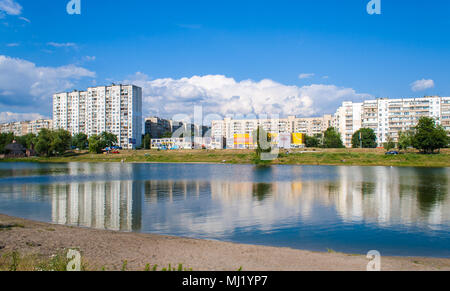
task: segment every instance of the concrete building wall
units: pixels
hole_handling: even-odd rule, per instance
[[[119,145],[125,148],[132,149],[142,144],[142,88],[131,85],[114,85],[108,86],[89,87],[86,91],[76,91],[68,93],[63,93],[55,94],[53,98],[53,128],[57,129],[61,128],[69,131],[73,135],[80,133],[84,133],[89,136],[101,134],[103,132],[113,133],[118,137]]]

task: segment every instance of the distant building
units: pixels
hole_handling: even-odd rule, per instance
[[[297,135],[295,139],[291,134],[303,134],[312,135],[321,134],[333,125],[333,115],[324,115],[323,117],[309,118],[298,118],[294,116],[289,116],[288,118],[268,119],[243,119],[235,120],[228,118],[221,120],[212,121],[211,135],[214,145],[225,139],[224,148],[230,149],[253,148],[257,142],[253,140],[253,135],[257,128],[261,127],[267,132],[272,134],[275,140],[279,141],[283,148],[287,148],[288,138],[296,143],[300,140]],[[301,145],[291,143],[296,147],[301,147]]]
[[[16,136],[23,136],[31,133],[37,135],[43,129],[52,129],[52,120],[46,120],[42,119],[40,120],[30,121],[16,122],[0,124],[0,133],[12,133]]]
[[[450,97],[444,97],[432,96],[430,97],[416,98],[394,99],[381,98],[374,100],[368,100],[361,103],[345,102],[338,109],[335,115],[335,123],[346,147],[352,147],[351,140],[354,133],[362,128],[369,128],[373,129],[377,137],[378,145],[381,146],[391,138],[394,142],[398,142],[399,133],[414,129],[421,117],[430,117],[434,119],[446,129],[450,134]]]
[[[434,119],[450,133],[450,97],[430,96],[432,97],[396,99],[389,99],[383,98],[361,102],[343,102],[334,115],[325,115],[321,117],[303,118],[292,116],[287,118],[265,119],[236,119],[226,118],[222,120],[212,121],[211,136],[213,145],[218,148],[234,149],[239,148],[252,148],[255,144],[252,140],[252,135],[258,127],[262,127],[266,132],[274,134],[280,134],[283,147],[287,145],[288,136],[283,134],[294,134],[299,133],[311,136],[323,134],[330,127],[336,128],[340,134],[345,147],[351,147],[353,134],[361,128],[372,128],[376,133],[378,145],[381,146],[390,138],[397,143],[400,132],[414,129],[421,117],[430,117]]]
[[[193,149],[193,143],[191,138],[160,138],[156,139],[152,139],[151,142],[151,149],[170,150],[189,149]]]
[[[149,134],[152,139],[161,138],[162,138],[167,134],[172,134],[173,130],[172,129],[172,122],[173,121],[164,119],[157,117],[151,117],[145,119],[145,135]]]
[[[53,95],[53,126],[55,130],[61,128],[69,131],[73,135],[80,133],[84,133],[89,136],[96,135],[106,132],[114,134],[118,137],[119,146],[128,149],[134,149],[142,144],[142,88],[132,85],[114,85],[108,86],[91,87],[84,91],[76,91],[65,93],[61,93]]]

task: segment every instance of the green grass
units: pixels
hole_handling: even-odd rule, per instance
[[[58,254],[48,257],[35,254],[23,255],[16,251],[6,253],[0,256],[0,271],[67,271],[67,266],[70,260],[71,259],[67,259],[67,252],[62,252]],[[182,264],[174,265],[170,264],[166,267],[161,268],[157,265],[148,264],[141,270],[148,271],[183,271],[190,272],[194,269],[186,267]],[[90,268],[87,264],[82,261],[81,270],[84,271],[106,271],[109,269],[105,266],[98,268]],[[128,261],[124,260],[122,264],[121,271],[128,271]]]
[[[307,152],[293,151],[289,154],[285,152],[281,152],[278,158],[268,164],[295,165],[327,165],[360,166],[387,166],[410,167],[450,167],[450,150],[444,150],[441,154],[429,155],[425,155],[414,152],[409,152],[395,156],[388,156],[384,155],[385,151],[376,149],[372,150],[347,149],[333,150],[325,150],[321,149],[311,150],[309,148]],[[1,161],[6,162],[36,162],[40,163],[59,162],[91,162],[96,163],[113,162],[118,163],[122,162],[129,163],[213,163],[240,164],[255,164],[255,156],[254,151],[248,150],[197,150],[175,151],[153,151],[123,151],[118,155],[98,155],[86,153],[77,153],[68,155],[64,157],[58,157],[50,158],[42,157],[15,159],[6,159]]]
[[[47,257],[35,254],[23,255],[16,251],[12,251],[14,252],[6,253],[0,256],[0,271],[66,271],[69,260],[66,255],[67,253],[63,252],[52,256],[51,257]],[[85,265],[82,264],[82,270],[86,269]]]

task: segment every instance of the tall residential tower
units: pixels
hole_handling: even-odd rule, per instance
[[[53,129],[64,129],[68,131],[73,135],[80,133],[84,133],[89,136],[100,134],[106,132],[115,134],[118,138],[119,146],[128,149],[133,149],[141,145],[142,139],[142,88],[132,85],[114,85],[108,86],[91,87],[84,91],[77,91],[55,94],[53,97]]]

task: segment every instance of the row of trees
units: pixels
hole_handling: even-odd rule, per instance
[[[320,148],[343,148],[345,147],[342,141],[340,133],[339,133],[335,128],[331,127],[327,129],[323,135],[308,136],[307,134],[305,137],[305,143],[306,147],[313,148],[313,147]]]
[[[390,136],[384,145],[385,149],[390,150],[397,147],[402,150],[410,148],[415,148],[420,150],[424,153],[431,153],[442,148],[448,147],[450,140],[446,131],[442,126],[438,125],[434,119],[427,117],[422,117],[419,121],[417,126],[413,130],[399,133],[398,143],[395,143],[393,139]],[[340,135],[335,128],[328,128],[326,132],[322,135],[308,136],[305,137],[305,146],[311,148],[344,148]],[[373,129],[363,128],[353,134],[352,139],[352,148],[377,148],[377,136]]]
[[[75,148],[82,150],[88,150],[93,153],[101,153],[103,149],[114,146],[118,144],[118,139],[116,135],[105,132],[99,135],[96,135],[89,137],[83,133],[78,134],[72,137],[69,131],[61,130],[54,130],[42,129],[38,135],[32,134],[28,134],[24,136],[16,136],[12,133],[4,133],[0,134],[0,154],[4,154],[6,145],[11,144],[14,140],[18,143],[29,149],[34,148],[37,153],[41,156],[59,156],[64,154],[68,149]]]
[[[388,137],[387,141],[384,145],[385,150],[390,150],[397,147],[402,150],[410,148],[415,148],[420,150],[424,153],[430,154],[431,153],[442,148],[448,147],[450,140],[446,131],[442,126],[438,125],[434,119],[427,117],[422,117],[419,121],[417,126],[413,130],[399,133],[398,143],[396,144],[392,138],[393,137]],[[353,135],[352,142],[353,148],[377,148],[377,138],[375,133],[372,129],[366,128],[362,128]]]

